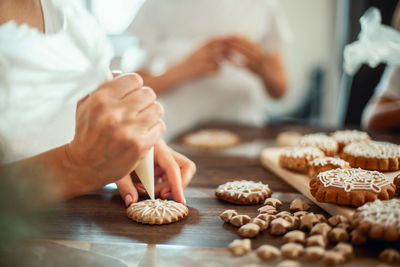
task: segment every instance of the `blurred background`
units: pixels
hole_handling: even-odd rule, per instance
[[[360,29],[359,17],[370,7],[375,6],[381,10],[383,24],[389,25],[398,0],[321,0],[317,1],[309,0],[292,1],[288,0],[280,0],[279,4],[291,31],[290,40],[282,45],[281,49],[286,70],[288,74],[289,90],[283,99],[268,101],[269,122],[292,121],[305,122],[321,126],[340,127],[345,124],[359,126],[362,111],[372,94],[385,66],[380,64],[375,70],[364,65],[353,78],[343,74],[343,50],[345,45],[356,40]],[[146,52],[141,48],[139,40],[129,32],[132,23],[146,0],[81,0],[87,9],[96,17],[107,33],[115,49],[115,57],[112,63],[112,69],[139,69],[146,57]],[[151,20],[158,20],[154,16]]]

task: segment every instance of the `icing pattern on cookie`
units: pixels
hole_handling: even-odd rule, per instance
[[[316,134],[311,134],[305,135],[299,140],[298,145],[303,146],[308,146],[317,147],[325,150],[336,150],[338,146],[336,141],[333,138],[321,133],[314,133]]]
[[[392,199],[383,201],[378,199],[373,202],[367,203],[357,209],[357,217],[362,218],[361,222],[365,221],[374,224],[385,226],[389,226],[396,225],[399,232],[400,230],[400,199]]]
[[[347,192],[354,190],[371,190],[376,193],[381,192],[381,188],[392,183],[386,176],[381,173],[377,171],[369,171],[361,169],[335,169],[333,170],[326,171],[318,174],[318,178],[325,187],[330,187],[343,188]]]
[[[315,147],[295,147],[284,150],[282,153],[283,156],[294,158],[305,158],[308,160],[312,160],[316,158],[324,157],[324,153],[319,149]]]
[[[348,162],[344,160],[338,158],[330,157],[326,157],[322,158],[318,158],[310,162],[310,165],[313,166],[325,166],[329,164],[341,167],[348,167],[350,166]]]
[[[400,146],[386,142],[371,141],[367,142],[359,142],[350,144],[345,147],[343,151],[348,154],[354,156],[359,156],[371,158],[379,158],[383,159],[390,158],[395,158],[400,157]]]
[[[251,195],[255,195],[262,196],[266,192],[270,192],[269,185],[258,182],[249,181],[245,180],[240,180],[242,181],[236,181],[228,182],[219,186],[217,189],[217,192],[223,192],[228,193],[231,197],[235,196],[235,197],[239,198],[242,196],[246,198]]]
[[[168,200],[164,200],[160,199],[152,200],[147,200],[131,204],[129,208],[129,213],[133,215],[133,213],[142,218],[147,217],[158,217],[165,218],[166,216],[170,216],[175,217],[180,214],[187,214],[187,207],[180,203]]]
[[[332,137],[338,142],[346,144],[353,142],[365,141],[370,139],[369,135],[365,132],[360,131],[356,130],[343,130],[341,131],[337,131],[331,134]]]

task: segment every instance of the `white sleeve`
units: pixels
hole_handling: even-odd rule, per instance
[[[284,43],[289,42],[292,38],[292,31],[291,31],[287,20],[278,2],[274,0],[271,0],[266,2],[267,23],[270,25],[269,30],[265,34],[261,41],[263,46],[267,50],[272,50],[280,48]]]
[[[400,100],[400,67],[394,66],[387,66],[377,87],[374,96],[382,96],[390,98],[394,100]]]

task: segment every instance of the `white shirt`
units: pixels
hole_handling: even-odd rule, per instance
[[[270,0],[147,0],[127,31],[137,36],[142,46],[147,51],[147,60],[144,67],[157,72],[166,68],[182,60],[192,53],[198,46],[212,38],[237,34],[244,35],[249,39],[262,45],[265,50],[273,50],[280,47],[281,43],[289,38],[290,33],[285,19],[279,8],[277,1]],[[218,74],[200,78],[183,83],[159,98],[165,109],[165,120],[167,127],[167,138],[200,122],[212,119],[226,120],[259,125],[265,123],[267,115],[264,109],[267,104],[268,97],[265,92],[264,85],[258,77],[243,68],[236,67],[228,63],[224,63]]]
[[[5,157],[0,161],[7,162],[13,161],[38,154],[71,141],[74,135],[75,121],[75,110],[77,101],[95,89],[105,80],[112,55],[112,50],[105,37],[95,22],[76,1],[49,0],[41,0],[45,26],[45,34],[27,25],[17,25],[13,20],[0,26],[0,139]]]

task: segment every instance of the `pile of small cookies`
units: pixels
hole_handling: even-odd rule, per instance
[[[282,152],[279,159],[280,166],[287,169],[309,175],[310,179],[310,193],[320,202],[328,202],[343,205],[349,205],[358,207],[368,202],[371,202],[377,199],[386,200],[393,198],[396,192],[396,186],[393,181],[384,175],[381,171],[396,171],[400,169],[400,146],[391,143],[374,141],[364,132],[353,130],[336,131],[329,136],[321,133],[311,134],[306,135],[300,138],[295,146],[289,148]]]
[[[263,245],[256,250],[257,255],[263,260],[272,260],[280,257],[291,260],[303,258],[307,261],[315,262],[321,260],[327,264],[332,265],[341,264],[351,259],[353,253],[353,249],[352,245],[344,243],[350,239],[349,231],[351,228],[350,222],[343,216],[334,216],[328,219],[322,214],[317,214],[307,211],[311,208],[307,203],[300,199],[293,200],[290,205],[290,211],[277,211],[282,204],[281,200],[274,198],[267,198],[262,207],[258,209],[259,213],[255,218],[251,218],[247,215],[240,215],[234,210],[227,210],[219,214],[222,220],[239,228],[238,233],[241,237],[250,238],[254,237],[263,231],[269,231],[273,235],[283,235],[283,239],[284,243],[280,249],[270,245]],[[239,256],[251,252],[250,239],[234,240],[228,248],[234,255]],[[325,250],[330,242],[337,245],[330,250]]]

